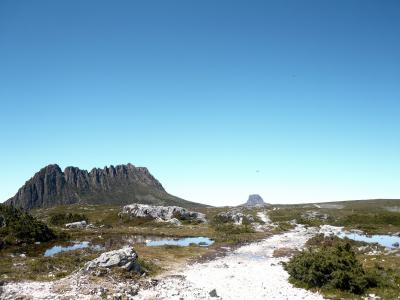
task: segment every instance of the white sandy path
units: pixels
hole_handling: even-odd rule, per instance
[[[264,212],[258,212],[257,215],[265,224],[266,225],[270,225],[271,223],[271,221],[268,215]]]
[[[208,262],[191,265],[182,271],[161,279],[158,285],[148,290],[142,290],[135,299],[236,299],[303,299],[312,300],[323,299],[322,295],[294,287],[288,282],[288,276],[280,263],[286,259],[272,257],[274,249],[283,247],[288,248],[302,248],[307,240],[315,234],[315,229],[306,229],[300,225],[293,230],[284,234],[276,235],[257,243],[253,243],[239,248],[227,256]],[[215,289],[219,298],[211,297],[209,292]]]

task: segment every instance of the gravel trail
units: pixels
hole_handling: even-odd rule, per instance
[[[281,264],[282,260],[287,262],[287,258],[277,258],[272,256],[275,249],[284,248],[301,249],[307,240],[316,233],[315,229],[307,229],[302,226],[297,226],[296,228],[286,233],[273,236],[260,242],[254,243],[241,247],[224,257],[204,263],[200,263],[187,266],[184,270],[162,278],[156,286],[139,292],[135,299],[247,299],[255,300],[260,299],[297,299],[318,300],[324,298],[319,294],[293,287],[288,281],[288,275],[284,270]]]

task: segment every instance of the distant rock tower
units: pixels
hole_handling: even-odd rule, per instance
[[[264,206],[266,204],[261,196],[257,194],[251,194],[253,195],[249,195],[249,197],[246,203],[244,204],[247,206]]]

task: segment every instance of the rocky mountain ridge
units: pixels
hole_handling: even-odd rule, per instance
[[[137,203],[189,206],[196,206],[196,204],[173,196],[168,194],[158,180],[151,175],[147,168],[143,167],[136,167],[129,163],[128,164],[101,168],[94,168],[90,171],[80,169],[76,167],[67,167],[63,172],[57,164],[52,164],[43,168],[24,184],[18,191],[15,196],[6,201],[6,204],[10,204],[24,209],[28,209],[78,203],[91,204],[124,204]]]

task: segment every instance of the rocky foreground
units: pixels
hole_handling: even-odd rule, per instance
[[[288,281],[288,275],[280,264],[289,257],[276,254],[302,248],[307,240],[316,233],[316,229],[297,226],[296,228],[286,233],[273,236],[262,241],[244,246],[230,252],[224,257],[205,262],[184,266],[159,278],[144,281],[139,285],[133,281],[116,282],[109,276],[98,277],[97,281],[91,280],[87,272],[78,272],[66,278],[51,282],[32,282],[8,283],[2,287],[1,299],[141,299],[263,299],[323,299],[321,295],[293,287]],[[114,258],[120,258],[122,252],[117,254],[109,252]],[[98,259],[97,263],[104,263],[104,259]],[[125,265],[125,261],[119,265]],[[132,257],[136,259],[132,253]]]

